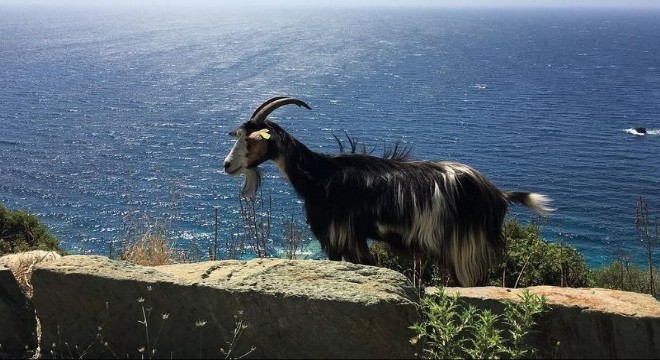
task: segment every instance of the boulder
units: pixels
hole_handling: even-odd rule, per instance
[[[10,269],[0,264],[0,344],[1,348],[0,355],[5,354],[11,356],[22,357],[26,352],[26,350],[35,349],[37,344],[36,325],[36,320],[33,308],[30,301],[20,288]]]
[[[649,295],[607,289],[591,288],[565,288],[549,286],[537,286],[521,289],[509,289],[497,287],[465,288],[446,288],[447,295],[457,293],[461,299],[479,308],[501,313],[504,309],[502,300],[518,301],[523,290],[546,298],[548,310],[539,321],[538,331],[531,340],[545,358],[600,358],[621,359],[625,358],[648,359],[660,359],[660,302]],[[432,293],[434,288],[426,291]]]
[[[257,259],[248,261],[221,261],[148,267],[139,266],[98,256],[71,255],[52,262],[37,264],[32,274],[33,300],[42,326],[41,353],[91,358],[114,357],[235,358],[247,354],[247,358],[412,358],[418,349],[412,347],[409,340],[414,334],[409,326],[419,320],[416,292],[405,277],[397,272],[381,268],[320,260]],[[241,336],[232,340],[238,331]]]

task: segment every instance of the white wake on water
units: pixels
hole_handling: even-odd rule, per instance
[[[650,135],[660,135],[660,129],[646,129],[646,133],[638,131],[638,129],[634,128],[623,129],[626,133],[639,136]]]

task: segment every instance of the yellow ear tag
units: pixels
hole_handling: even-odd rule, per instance
[[[269,129],[264,129],[260,131],[259,130],[258,135],[267,140],[268,139],[272,136],[268,133],[269,131]]]

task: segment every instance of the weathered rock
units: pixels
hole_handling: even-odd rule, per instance
[[[3,354],[9,354],[12,356],[20,356],[26,352],[26,349],[32,349],[36,348],[37,341],[36,330],[36,319],[34,315],[34,310],[28,298],[21,290],[18,283],[9,268],[0,265],[0,343]]]
[[[31,273],[35,264],[42,262],[55,260],[61,258],[61,255],[53,251],[39,250],[33,250],[24,252],[8,254],[0,257],[0,266],[4,265],[11,270],[15,278],[23,291],[30,297],[32,294],[32,288],[30,283]]]
[[[341,262],[280,260],[222,261],[162,266],[154,268],[142,267],[97,256],[68,256],[56,261],[37,265],[32,276],[34,291],[33,301],[42,325],[41,352],[47,356],[53,344],[59,349],[76,346],[85,358],[139,356],[138,349],[143,349],[148,354],[154,348],[156,357],[216,358],[224,356],[221,350],[229,351],[237,315],[246,325],[230,356],[237,357],[255,349],[247,356],[257,358],[411,358],[416,351],[408,341],[414,335],[408,327],[418,319],[415,291],[403,275],[390,270]]]
[[[598,288],[581,289],[546,286],[537,286],[523,289],[509,289],[497,287],[467,288],[446,288],[448,294],[458,293],[461,299],[482,309],[488,309],[500,314],[503,310],[502,300],[520,300],[520,294],[527,290],[536,295],[545,296],[549,309],[539,321],[539,332],[532,341],[540,349],[543,356],[549,358],[641,358],[656,359],[660,358],[660,302],[648,295]]]

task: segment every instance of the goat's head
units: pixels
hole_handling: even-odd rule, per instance
[[[230,175],[245,174],[245,181],[240,195],[247,198],[253,198],[260,184],[260,174],[257,166],[268,160],[275,159],[279,153],[277,142],[274,136],[278,136],[272,130],[272,123],[266,119],[268,115],[281,106],[293,104],[311,109],[305,102],[291,97],[274,97],[261,104],[253,113],[250,119],[228,134],[236,139],[235,143],[224,161],[224,171]]]

